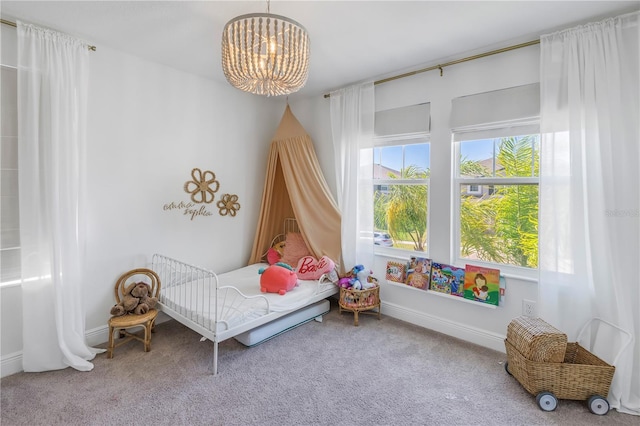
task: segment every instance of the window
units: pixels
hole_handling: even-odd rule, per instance
[[[18,149],[17,126],[17,69],[2,65],[1,70],[1,82],[2,88],[0,126],[1,130],[0,177],[2,183],[0,187],[1,209],[0,256],[0,285],[19,283],[21,277],[20,256],[19,221],[18,190]]]
[[[463,96],[452,100],[451,121],[454,149],[452,197],[452,260],[457,266],[472,262],[499,268],[504,273],[533,278],[538,264],[538,193],[540,88],[538,83]]]
[[[511,136],[460,141],[455,144],[456,160],[454,193],[457,221],[455,245],[456,257],[461,264],[467,261],[482,261],[519,267],[538,268],[538,190],[539,134],[516,134]],[[504,128],[496,132],[504,135]]]
[[[373,154],[374,198],[374,244],[378,247],[386,247],[416,251],[427,252],[428,194],[430,168],[430,148],[427,134],[404,137],[377,138]]]

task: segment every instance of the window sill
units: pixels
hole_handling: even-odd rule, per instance
[[[405,284],[395,282],[387,280],[385,280],[386,284],[396,287],[406,288],[414,291],[418,291],[433,296],[442,297],[451,300],[455,300],[461,302],[467,303],[486,308],[493,309],[499,308],[498,306],[466,299],[462,297],[454,296],[429,290],[423,290],[412,287]]]

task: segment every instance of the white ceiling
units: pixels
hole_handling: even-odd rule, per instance
[[[542,34],[640,9],[640,1],[314,1],[286,1],[272,0],[270,6],[271,13],[287,16],[306,26],[311,38],[311,60],[309,78],[306,86],[293,96],[314,96],[360,81],[379,78],[538,38]],[[238,15],[266,11],[266,1],[9,1],[1,0],[0,11],[4,19],[19,19],[69,33],[97,46],[108,46],[156,62],[219,81],[225,82],[220,63],[222,29],[227,21]]]

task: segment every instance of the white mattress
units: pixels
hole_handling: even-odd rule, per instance
[[[217,302],[217,324],[216,331],[224,331],[272,312],[287,312],[296,310],[309,304],[315,296],[324,293],[328,296],[335,293],[335,286],[330,283],[319,284],[317,281],[299,280],[299,285],[284,295],[273,293],[261,293],[259,282],[260,278],[259,269],[268,266],[267,264],[254,264],[242,268],[218,275],[219,300]],[[167,288],[163,288],[161,301],[165,306],[194,321],[209,329],[214,329],[215,309],[215,289],[211,289],[201,281],[191,281]],[[228,287],[238,290],[242,295],[234,290]]]

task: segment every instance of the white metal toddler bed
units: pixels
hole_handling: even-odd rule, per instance
[[[214,343],[214,349],[211,364],[212,374],[217,374],[218,343],[233,337],[249,346],[259,343],[297,325],[320,316],[329,311],[329,302],[325,299],[338,292],[338,288],[325,276],[316,281],[299,280],[299,285],[284,295],[260,292],[258,269],[269,264],[255,264],[218,275],[211,271],[158,254],[154,254],[151,267],[158,275],[162,284],[159,304],[160,310]],[[249,334],[257,331],[256,338]]]

